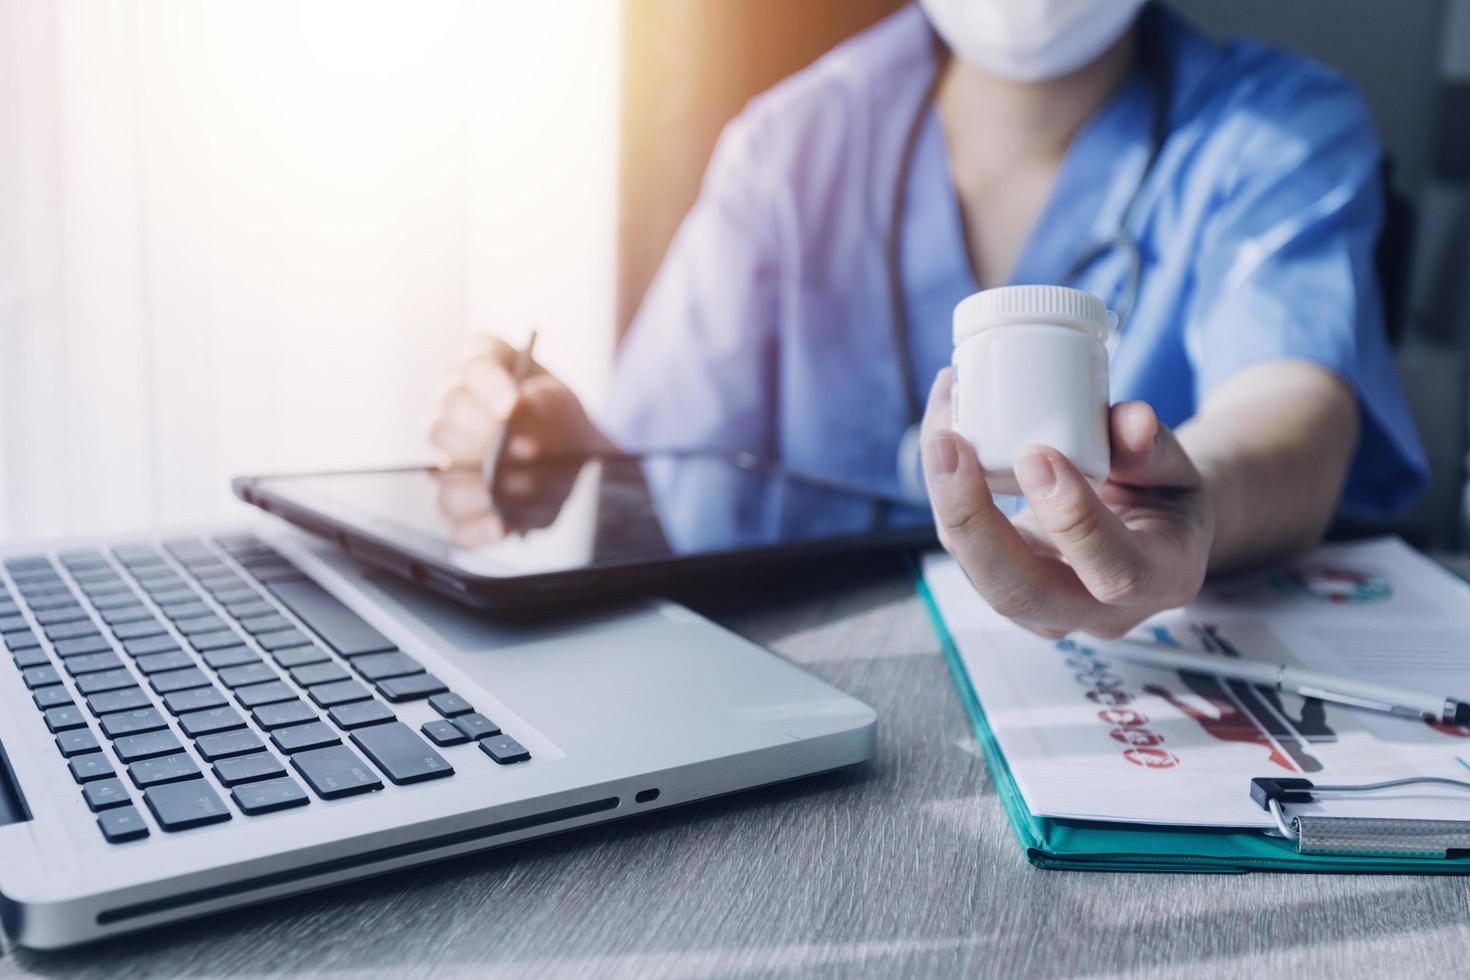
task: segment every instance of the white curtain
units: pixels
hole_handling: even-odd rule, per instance
[[[207,522],[235,514],[227,486],[231,475],[412,462],[429,458],[424,436],[434,396],[470,329],[489,329],[519,341],[532,325],[543,331],[537,352],[589,399],[599,398],[612,343],[617,13],[613,0],[559,3],[266,0],[0,0],[0,537],[4,540]]]

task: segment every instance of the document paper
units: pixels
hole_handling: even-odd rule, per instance
[[[1106,653],[1107,643],[1076,634],[1059,642],[1036,637],[992,612],[951,558],[936,553],[923,561],[924,578],[1018,787],[1034,815],[1131,823],[1270,828],[1274,821],[1247,796],[1251,777],[1304,777],[1318,784],[1356,784],[1425,774],[1470,781],[1470,729],[1356,709],[1189,671],[1170,671],[1129,662]],[[1427,693],[1470,699],[1470,586],[1394,537],[1327,547],[1282,569],[1210,583],[1192,605],[1148,620],[1131,638],[1233,657],[1296,665]],[[1470,820],[1470,792],[1416,788],[1293,809],[1296,813]]]

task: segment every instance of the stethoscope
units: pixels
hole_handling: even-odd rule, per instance
[[[884,255],[890,306],[890,320],[895,364],[900,376],[909,423],[899,443],[897,461],[899,484],[905,498],[920,506],[928,502],[920,465],[920,427],[925,403],[916,383],[909,344],[910,328],[903,295],[901,240],[906,192],[914,156],[943,76],[945,54],[941,54],[934,77],[918,105],[906,133],[893,186]],[[1073,261],[1063,278],[1063,283],[1075,282],[1082,272],[1105,255],[1119,251],[1125,259],[1125,270],[1112,310],[1111,350],[1131,319],[1139,293],[1143,266],[1140,246],[1129,230],[1143,192],[1169,133],[1170,82],[1163,59],[1156,56],[1147,22],[1140,23],[1139,52],[1153,90],[1148,152],[1143,170],[1123,208],[1116,231],[1086,247]]]

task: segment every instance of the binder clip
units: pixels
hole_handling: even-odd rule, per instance
[[[1273,816],[1279,835],[1295,843],[1299,854],[1441,858],[1470,856],[1470,821],[1392,818],[1338,817],[1322,815],[1289,815],[1285,807],[1411,786],[1429,785],[1446,786],[1470,792],[1470,782],[1437,777],[1415,777],[1358,785],[1316,785],[1306,778],[1252,778],[1249,792],[1253,801]]]

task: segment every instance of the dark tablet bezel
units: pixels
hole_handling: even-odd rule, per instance
[[[938,542],[932,524],[783,544],[611,562],[581,568],[507,576],[479,576],[343,516],[303,505],[268,488],[272,480],[384,473],[423,472],[424,466],[373,469],[238,477],[230,484],[237,498],[332,542],[354,558],[386,570],[427,589],[481,609],[514,612],[642,594],[655,594],[702,581],[792,562],[931,547]]]

